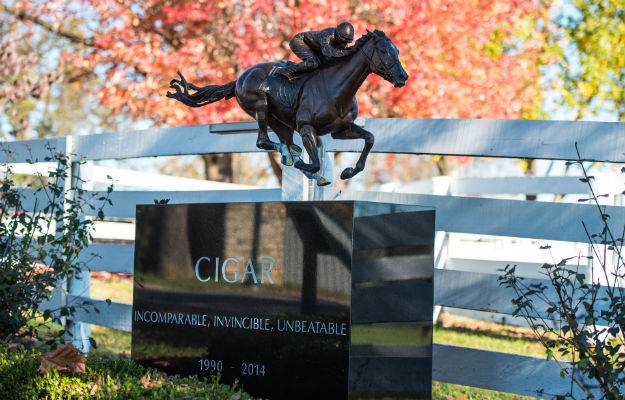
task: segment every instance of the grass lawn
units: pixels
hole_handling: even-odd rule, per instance
[[[93,337],[97,343],[97,348],[90,351],[93,354],[104,356],[113,356],[130,357],[131,340],[131,336],[130,332],[125,332],[114,329],[93,325],[91,328]],[[132,279],[105,279],[92,277],[91,282],[91,298],[108,299],[119,302],[132,303]],[[97,273],[100,275],[115,277],[115,274],[107,274]]]
[[[433,339],[435,342],[496,351],[544,357],[544,351],[540,344],[535,340],[528,329],[512,327],[493,323],[472,320],[460,317],[444,316],[441,323],[434,329]],[[510,400],[531,399],[531,397],[520,396],[440,382],[433,382],[433,400]],[[131,339],[130,333],[92,325],[92,334],[98,344],[97,349],[93,349],[91,353],[107,357],[129,357],[130,353]],[[112,280],[106,280],[98,278],[92,278],[91,285],[91,297],[132,303],[132,279]]]

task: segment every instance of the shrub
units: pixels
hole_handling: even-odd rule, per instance
[[[585,222],[581,222],[591,248],[591,256],[578,256],[545,264],[541,267],[549,284],[538,282],[528,283],[515,275],[515,266],[507,266],[499,279],[501,284],[514,290],[516,294],[514,315],[523,316],[546,350],[547,359],[554,359],[561,366],[561,377],[571,380],[570,390],[566,393],[552,394],[556,399],[575,398],[594,398],[598,395],[603,399],[622,399],[625,394],[625,340],[623,336],[625,332],[625,264],[622,251],[625,230],[617,236],[608,223],[610,217],[599,203],[598,198],[606,195],[596,195],[591,184],[593,177],[588,175],[578,151],[578,162],[585,176],[581,180],[589,185],[591,197],[580,201],[594,203],[603,230],[593,233],[589,231]],[[580,266],[582,259],[589,259],[592,275],[588,278]],[[542,246],[543,250],[548,250],[550,246]],[[610,258],[615,259],[613,263],[608,262]]]
[[[87,306],[86,302],[78,304],[64,304],[55,309],[39,310],[40,304],[50,298],[54,288],[73,278],[79,278],[81,272],[88,267],[78,257],[88,245],[91,239],[90,229],[95,220],[83,217],[86,206],[94,210],[98,220],[104,218],[102,209],[110,200],[111,186],[104,197],[81,190],[82,181],[71,175],[72,161],[68,155],[56,152],[49,147],[50,155],[43,160],[31,160],[31,164],[40,161],[53,162],[57,166],[44,176],[40,173],[23,188],[18,187],[17,180],[9,163],[13,157],[7,149],[0,149],[6,156],[6,161],[2,165],[2,179],[0,183],[0,339],[8,340],[17,336],[37,337],[40,326],[51,322],[60,323],[66,317],[71,317],[79,307]],[[70,188],[69,192],[64,189],[65,185]],[[66,332],[60,330],[59,337]],[[70,179],[74,181],[70,186]]]

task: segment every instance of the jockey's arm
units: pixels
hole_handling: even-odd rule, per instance
[[[344,49],[336,49],[330,45],[328,44],[327,46],[323,46],[322,48],[322,52],[326,57],[331,58],[341,58],[349,55],[353,53],[356,49],[353,45]]]
[[[337,49],[333,47],[332,42],[333,34],[331,30],[327,29],[319,32],[319,46],[320,44],[322,54],[326,57],[331,58],[340,58],[346,56],[350,54],[355,50],[353,46],[342,49]]]

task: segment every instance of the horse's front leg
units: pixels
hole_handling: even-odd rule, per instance
[[[308,172],[315,173],[320,170],[320,161],[318,152],[318,148],[317,139],[315,133],[315,129],[310,125],[304,125],[300,128],[299,133],[305,148],[310,158],[311,162],[310,164],[304,163],[301,159],[296,162],[294,166],[299,169]]]
[[[364,139],[365,144],[360,156],[354,168],[349,167],[344,169],[341,174],[341,179],[345,180],[351,178],[364,169],[367,157],[374,143],[374,135],[368,131],[355,124],[352,123],[350,127],[342,131],[331,134],[334,139],[348,140],[346,139]]]

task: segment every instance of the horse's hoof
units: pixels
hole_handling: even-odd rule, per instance
[[[305,173],[307,172],[313,174],[317,174],[320,170],[320,165],[308,164],[299,159],[294,165],[294,167],[300,170]]]
[[[256,144],[257,148],[270,151],[275,150],[275,144],[270,141],[264,141],[258,140]]]
[[[302,152],[302,148],[295,144],[292,144],[290,147],[290,153],[294,156],[300,156]]]
[[[331,184],[331,181],[330,181],[324,177],[320,177],[317,181],[317,186],[325,186]]]
[[[281,161],[282,164],[286,166],[292,166],[293,164],[293,159],[290,155],[288,156],[282,156]]]
[[[340,177],[343,180],[349,179],[356,175],[358,171],[353,168],[349,167],[343,170]]]

